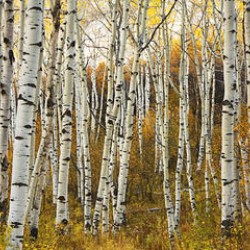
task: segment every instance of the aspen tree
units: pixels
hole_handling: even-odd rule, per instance
[[[4,7],[4,21],[3,44],[3,70],[1,78],[0,105],[0,212],[4,213],[2,214],[1,218],[6,218],[6,213],[8,194],[8,164],[9,166],[8,157],[8,147],[10,119],[10,100],[11,88],[13,81],[13,65],[15,60],[13,50],[13,39],[14,17],[14,1],[6,1]]]
[[[48,165],[49,163],[48,158],[44,152],[43,155],[41,162],[42,168],[38,175],[38,180],[35,187],[34,186],[35,192],[34,199],[32,202],[32,204],[30,212],[30,217],[28,222],[30,229],[30,236],[36,239],[38,238],[38,234],[39,228],[38,230],[39,224],[38,226],[41,208],[42,196],[42,191],[43,193],[46,177],[46,172],[48,169]]]
[[[108,173],[108,177],[109,183],[108,183],[104,194],[104,198],[102,210],[102,231],[103,233],[108,232],[109,228],[109,211],[110,193],[112,192],[113,182],[113,176],[115,165],[116,156],[117,144],[117,138],[119,130],[120,120],[118,118],[115,124],[112,140],[112,143],[111,150],[109,166]],[[115,216],[116,207],[117,201],[114,201],[115,196],[114,198],[112,195],[113,201],[112,199],[113,206],[115,202],[115,206],[113,210]],[[121,114],[121,112],[119,112],[119,117]]]
[[[70,152],[71,154],[72,118],[72,110],[73,88],[75,69],[75,54],[76,48],[75,31],[76,7],[76,0],[67,2],[67,12],[66,35],[66,44],[65,67],[65,85],[63,89],[62,117],[62,124],[60,152],[59,165],[59,171],[58,190],[57,199],[56,222],[56,226],[63,226],[62,232],[64,232],[64,227],[66,227],[68,223],[69,218],[68,211],[68,178],[70,161],[71,157]]]
[[[240,182],[241,176],[243,171],[240,170],[241,166],[241,161],[240,157],[237,157],[238,155],[240,156],[241,152],[240,147],[242,146],[241,142],[241,138],[239,133],[238,130],[234,129],[234,133],[235,141],[236,145],[240,148],[236,151],[236,157],[234,159],[234,166],[235,164],[234,173],[235,178],[234,183],[234,187],[236,195],[235,196],[234,203],[235,207],[234,212],[234,216],[235,222],[239,224],[242,223],[242,207],[243,209],[241,198]],[[240,124],[241,106],[241,97],[242,85],[241,74],[242,68],[244,61],[241,57],[241,49],[238,41],[237,40],[236,49],[236,60],[235,64],[236,74],[236,82],[234,104],[234,115],[235,119],[234,123],[236,127]],[[236,28],[238,31],[238,24],[236,24]]]
[[[89,109],[88,102],[88,96],[87,77],[86,66],[84,60],[84,53],[83,48],[81,44],[81,40],[79,26],[77,26],[77,46],[78,50],[77,57],[78,61],[81,79],[81,91],[82,101],[81,105],[82,121],[82,131],[81,138],[83,150],[84,172],[84,228],[86,232],[90,232],[92,222],[91,221],[91,211],[92,199],[91,176],[91,165],[90,158],[89,141],[88,118]]]
[[[140,68],[138,77],[137,82],[137,94],[136,98],[137,102],[137,122],[138,126],[139,142],[140,158],[142,161],[142,155],[143,137],[142,129],[143,123],[143,116],[144,112],[143,109],[143,92],[144,94],[143,85],[143,74],[142,65]]]
[[[108,55],[108,59],[107,72],[108,70],[107,81],[108,88],[107,97],[107,103],[106,114],[110,113],[113,106],[114,101],[113,98],[113,91],[115,78],[114,75],[114,69],[115,71],[114,64],[114,58],[116,46],[116,42],[117,30],[118,29],[117,25],[118,9],[118,2],[119,1],[115,0],[112,2],[111,17],[111,34],[109,46]]]
[[[63,80],[62,73],[64,53],[64,49],[66,34],[66,30],[65,32],[66,26],[66,20],[60,27],[59,31],[57,47],[56,46],[57,56],[56,60],[55,77],[56,86],[55,89],[57,105],[57,113],[59,137],[59,141],[61,142],[62,121],[62,87],[61,83]]]
[[[44,107],[44,123],[42,127],[42,139],[41,139],[35,162],[34,167],[31,174],[31,178],[29,186],[28,201],[27,199],[28,204],[27,206],[26,217],[30,210],[34,198],[35,192],[35,188],[37,181],[41,168],[41,160],[44,154],[48,156],[50,147],[49,144],[51,143],[53,130],[53,119],[55,103],[54,90],[54,85],[53,78],[55,66],[55,60],[56,58],[55,49],[58,36],[58,32],[60,24],[59,25],[60,1],[58,0],[55,2],[55,6],[53,6],[53,28],[51,36],[50,58],[49,60],[48,67],[49,67],[45,90],[46,95]]]
[[[42,37],[42,45],[40,49],[39,59],[38,66],[36,91],[35,95],[34,104],[34,108],[32,116],[33,116],[33,121],[32,125],[31,138],[30,153],[29,166],[29,182],[30,184],[31,175],[34,168],[35,158],[35,145],[37,128],[36,124],[37,120],[37,117],[39,109],[41,110],[41,115],[43,115],[42,108],[43,102],[44,101],[40,99],[42,90],[41,90],[43,85],[42,82],[42,67],[44,56],[44,46],[43,48],[44,42],[44,30],[43,28]]]
[[[248,122],[248,126],[250,126],[250,1],[248,0],[244,1],[245,5],[244,10],[244,39],[245,43],[244,45],[245,49],[246,65],[246,72],[247,92],[247,110]],[[248,154],[243,151],[247,151],[245,149],[241,149],[244,156],[243,159],[243,166],[245,182],[246,202],[248,208],[250,211],[250,183],[249,164],[247,155]],[[249,132],[248,134],[248,143],[250,139],[249,136]]]
[[[25,21],[25,0],[19,0],[20,4],[20,9],[19,16],[20,20],[19,21],[19,33],[18,50],[18,57],[17,74],[17,78],[19,78],[19,74],[22,62],[23,52],[24,33]],[[17,88],[18,90],[18,85]]]
[[[32,112],[33,113],[36,88],[36,80],[38,69],[38,62],[40,50],[42,44],[43,0],[29,0],[27,8],[27,15],[25,28],[23,61],[21,69],[19,83],[18,106],[16,127],[14,144],[12,178],[11,184],[10,205],[8,224],[12,228],[8,250],[9,249],[17,248],[22,249],[25,218],[26,203],[28,193],[29,171],[30,140],[30,138],[32,128],[33,120]]]
[[[188,49],[187,38],[185,9],[186,7],[184,1],[182,1],[182,21],[181,44],[182,53],[181,55],[180,68],[179,79],[180,85],[179,89],[180,93],[179,102],[180,109],[179,114],[179,135],[178,152],[178,156],[176,172],[176,180],[175,193],[176,197],[175,202],[175,229],[178,233],[179,221],[180,223],[181,193],[181,174],[183,166],[184,146],[184,142],[185,140],[186,152],[186,172],[188,183],[188,189],[190,198],[190,202],[194,220],[196,223],[197,216],[195,196],[194,191],[194,187],[192,174],[192,170],[191,151],[189,133],[188,110],[188,94],[187,90],[188,80],[189,66]],[[182,138],[184,135],[184,139]]]
[[[122,8],[123,8],[122,20],[121,31],[121,38],[119,54],[118,58],[117,73],[114,102],[112,109],[107,113],[106,126],[106,131],[104,143],[104,147],[102,159],[102,164],[99,184],[98,186],[97,199],[96,201],[93,222],[93,234],[96,234],[97,232],[100,219],[101,208],[103,204],[103,198],[107,185],[109,184],[108,179],[108,166],[110,158],[110,149],[112,142],[112,136],[115,123],[119,110],[121,103],[121,99],[122,89],[124,85],[123,70],[125,60],[126,42],[127,38],[128,22],[128,17],[130,5],[128,0],[124,0]]]
[[[190,31],[190,35],[194,50],[194,60],[197,80],[201,102],[200,106],[201,110],[201,130],[199,144],[199,149],[197,163],[197,170],[201,170],[204,158],[205,158],[205,185],[206,195],[209,199],[209,170],[211,174],[214,184],[215,191],[217,199],[218,205],[220,208],[220,194],[218,184],[218,180],[215,169],[212,164],[213,162],[211,145],[212,141],[212,135],[214,115],[215,93],[215,73],[210,73],[214,71],[214,53],[216,52],[212,51],[212,58],[209,63],[208,51],[209,48],[207,39],[208,33],[208,22],[207,13],[208,5],[206,1],[203,6],[202,27],[203,32],[202,35],[202,47],[201,54],[202,62],[200,65],[198,52],[195,35],[192,26],[191,19],[187,10],[187,6],[185,3],[186,15]],[[216,47],[219,39],[219,34],[215,38],[213,46],[209,49],[213,51]],[[212,87],[212,99],[210,94]]]
[[[236,20],[235,1],[224,1],[223,12],[223,17],[224,45],[223,58],[225,91],[223,100],[222,105],[222,140],[221,163],[222,199],[221,216],[221,227],[223,235],[227,235],[230,233],[230,229],[233,225],[234,221],[234,199],[236,198],[236,194],[234,186],[235,177],[234,175],[235,171],[234,158],[234,133],[233,129],[234,123],[234,103],[236,83],[236,71],[235,67],[236,53]]]
[[[204,109],[204,91],[202,79],[202,71],[198,55],[198,50],[194,33],[192,29],[192,27],[191,18],[190,18],[187,10],[188,10],[186,3],[182,3],[185,5],[185,13],[187,20],[190,32],[190,35],[192,43],[194,50],[194,60],[196,72],[197,81],[201,102],[201,128],[199,146],[198,156],[197,163],[197,170],[201,170],[205,149],[205,128]]]
[[[117,202],[116,213],[114,221],[114,227],[118,227],[125,223],[126,195],[127,184],[128,172],[130,156],[130,151],[132,142],[133,134],[133,112],[135,103],[135,99],[136,81],[138,73],[139,67],[139,61],[141,53],[141,46],[144,42],[146,23],[149,0],[143,1],[138,1],[138,17],[136,21],[136,44],[131,75],[129,90],[127,101],[127,107],[125,119],[125,128],[124,143],[121,154],[122,152],[120,163],[120,168],[118,180],[118,191]]]
[[[202,112],[203,115],[202,120],[203,118],[204,133],[205,163],[205,181],[206,203],[206,212],[209,212],[210,206],[210,188],[209,167],[211,170],[212,158],[211,144],[211,140],[210,133],[211,135],[210,120],[210,93],[211,85],[210,87],[211,80],[210,82],[211,76],[211,69],[209,66],[208,56],[207,49],[207,44],[208,26],[207,13],[208,5],[206,0],[204,4],[202,26],[203,30],[202,53],[202,87],[204,99],[201,100],[202,104],[201,105],[203,109]]]
[[[0,36],[1,42],[2,40],[2,21],[3,5],[3,0],[0,0]],[[1,82],[2,74],[2,61],[3,57],[2,52],[2,42],[0,44],[0,80]]]
[[[93,62],[91,77],[91,114],[91,140],[94,141],[95,133],[96,133],[97,117],[97,113],[99,105],[98,94],[97,89],[96,64],[96,56],[94,51]]]
[[[168,230],[171,246],[173,245],[174,237],[174,208],[171,196],[170,184],[169,165],[169,139],[168,141],[169,133],[169,79],[168,77],[170,73],[170,52],[171,46],[168,31],[168,27],[167,23],[163,23],[162,32],[164,59],[164,69],[163,73],[164,85],[164,114],[163,123],[162,127],[163,127],[162,139],[163,161],[163,175],[164,173],[163,188],[165,201],[165,205],[168,219]],[[165,15],[166,1],[162,1],[161,12],[163,18]]]
[[[156,140],[158,157],[158,160],[156,155],[159,173],[162,173],[164,168],[163,163],[162,153],[163,149],[161,139],[161,135],[160,131],[163,131],[163,125],[162,121],[163,117],[164,97],[163,90],[163,76],[162,78],[163,73],[163,69],[162,62],[163,54],[160,50],[160,52],[158,52],[157,61],[157,76],[158,80],[157,85],[157,89],[156,93],[159,95],[157,108],[156,113],[157,111],[156,118],[157,116],[156,122],[157,120],[156,127]],[[160,41],[160,37],[159,35],[159,39]]]
[[[81,201],[81,204],[84,205],[84,179],[83,160],[82,162],[83,156],[83,147],[82,136],[83,130],[82,132],[83,124],[83,118],[81,112],[81,108],[82,104],[80,96],[81,96],[81,80],[79,76],[78,72],[76,72],[75,77],[75,89],[74,87],[75,100],[76,120],[76,158],[77,176],[77,180],[78,200]]]
[[[150,75],[149,68],[148,64],[146,64],[145,69],[145,114],[149,111],[150,103]]]
[[[99,139],[101,126],[103,116],[104,96],[104,91],[107,75],[107,64],[106,64],[104,69],[102,83],[101,93],[100,102],[100,106],[98,120],[96,136],[95,143],[97,143],[98,139]]]

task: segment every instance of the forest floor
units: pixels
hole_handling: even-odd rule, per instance
[[[83,217],[80,203],[71,197],[71,204],[70,217],[71,221],[67,235],[57,235],[54,228],[55,208],[51,202],[51,197],[44,196],[44,201],[42,207],[39,231],[39,238],[36,240],[30,240],[28,230],[25,238],[24,250],[38,249],[57,250],[152,250],[170,249],[167,230],[167,220],[163,200],[160,194],[155,194],[151,202],[134,202],[137,198],[135,197],[131,199],[128,205],[127,216],[127,225],[120,232],[115,235],[109,233],[95,237],[84,234],[82,219]],[[244,225],[236,228],[232,231],[232,236],[227,243],[222,244],[220,236],[219,214],[216,208],[210,208],[214,210],[214,216],[209,216],[205,214],[200,214],[199,218],[202,218],[195,224],[193,223],[192,214],[185,213],[185,209],[189,210],[189,204],[184,198],[180,231],[182,239],[176,240],[175,250],[201,250],[216,249],[235,250],[239,249],[246,250],[250,249],[250,216],[244,216]],[[0,249],[5,249],[5,244],[0,240]]]

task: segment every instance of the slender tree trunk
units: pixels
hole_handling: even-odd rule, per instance
[[[142,1],[138,1],[138,16],[136,28],[136,38],[137,43],[135,48],[134,59],[132,69],[130,85],[129,92],[127,100],[127,107],[125,121],[125,127],[124,144],[122,150],[119,175],[118,180],[118,194],[115,220],[114,223],[115,227],[124,224],[126,220],[125,216],[126,202],[126,195],[128,172],[131,146],[133,137],[133,123],[134,115],[133,117],[135,103],[136,81],[137,77],[139,73],[139,61],[141,53],[140,49],[141,49],[140,44],[144,42],[144,38],[146,23],[147,13],[149,0],[147,0],[142,3]]]
[[[247,108],[248,126],[248,130],[250,126],[250,1],[248,0],[246,2],[245,0],[244,17],[244,37],[245,45],[246,67],[246,73],[247,93]],[[243,157],[243,167],[245,182],[246,202],[248,208],[250,211],[250,168],[248,158],[249,160],[249,152],[247,157],[246,149],[242,149]],[[247,143],[249,143],[250,141],[250,132],[248,132],[247,139]]]
[[[77,38],[78,56],[78,60],[80,68],[79,68],[81,76],[81,90],[82,90],[81,94],[82,96],[81,111],[83,119],[82,124],[82,140],[81,138],[83,150],[84,172],[84,190],[81,191],[84,192],[84,226],[85,232],[90,232],[92,223],[91,220],[91,212],[92,198],[91,175],[91,164],[90,159],[89,140],[88,117],[89,110],[88,101],[88,96],[87,77],[86,66],[84,65],[83,50],[81,45],[81,41],[79,29],[78,25],[77,32]]]
[[[222,204],[221,225],[222,233],[227,236],[230,235],[230,230],[233,225],[234,221],[234,200],[236,197],[236,191],[234,187],[235,176],[234,175],[235,171],[234,158],[234,133],[233,129],[234,123],[234,97],[236,85],[236,70],[235,66],[236,54],[236,20],[235,1],[224,1],[223,15],[224,23],[223,27],[224,33],[224,50],[223,54],[224,76],[225,89],[223,102],[222,105],[222,141],[221,164],[222,196]]]
[[[19,29],[19,33],[18,50],[18,57],[17,74],[17,78],[19,78],[19,74],[22,62],[23,52],[24,33],[25,21],[25,0],[20,0],[20,4],[19,21],[20,28]],[[18,90],[18,85],[17,88]]]
[[[117,76],[115,89],[115,93],[114,104],[111,112],[107,113],[106,126],[106,131],[104,145],[100,178],[98,189],[93,221],[93,234],[96,234],[97,232],[100,219],[101,208],[103,204],[104,194],[105,190],[107,190],[106,185],[108,185],[108,166],[110,158],[110,152],[112,141],[112,136],[114,127],[118,114],[121,103],[121,99],[122,89],[124,85],[123,70],[125,59],[126,44],[128,25],[128,17],[129,9],[130,5],[128,0],[124,0],[123,7],[121,38],[120,50],[117,68]]]
[[[62,124],[60,152],[59,165],[59,174],[57,202],[56,221],[57,226],[62,226],[62,233],[64,233],[64,229],[67,225],[69,220],[68,209],[68,180],[70,161],[71,157],[72,125],[72,110],[73,88],[75,70],[75,57],[76,49],[75,30],[76,4],[77,0],[72,0],[67,3],[67,13],[66,36],[66,45],[65,70],[65,85],[63,89],[62,117]]]

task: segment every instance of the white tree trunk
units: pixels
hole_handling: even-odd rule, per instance
[[[82,124],[82,139],[81,137],[83,151],[84,171],[84,226],[85,232],[89,232],[91,229],[91,212],[92,198],[91,175],[91,164],[90,160],[89,141],[88,118],[89,109],[88,100],[88,94],[87,79],[86,66],[84,65],[83,50],[81,43],[80,35],[78,26],[77,33],[77,38],[78,56],[78,60],[80,68],[79,68],[81,76],[82,83],[81,87],[82,93],[81,91],[82,100],[81,107],[81,111],[83,119]]]
[[[4,28],[3,41],[3,72],[1,80],[0,103],[0,212],[2,212],[1,218],[6,218],[6,213],[8,194],[8,143],[9,137],[10,117],[10,100],[11,88],[13,81],[13,65],[14,61],[13,44],[14,13],[14,1],[7,1],[4,6],[5,20]]]
[[[114,224],[114,229],[125,223],[126,219],[125,216],[126,204],[126,194],[128,174],[129,165],[130,157],[130,153],[133,136],[133,123],[134,115],[133,117],[135,102],[136,84],[137,76],[139,73],[139,61],[141,53],[141,45],[144,41],[144,37],[145,31],[147,13],[149,0],[143,1],[145,2],[139,1],[138,4],[138,16],[136,28],[136,45],[134,53],[134,58],[131,75],[130,85],[129,92],[127,100],[127,107],[125,119],[125,127],[124,142],[123,147],[121,153],[122,153],[120,161],[120,168],[118,180],[118,191],[116,212]]]
[[[19,74],[22,62],[23,52],[23,46],[24,36],[25,18],[25,0],[21,0],[19,1],[20,3],[19,22],[19,33],[18,50],[18,57],[17,74],[17,79],[19,78]],[[18,85],[17,88],[18,90]]]
[[[234,157],[234,95],[236,87],[236,70],[235,66],[236,54],[236,20],[235,1],[224,1],[223,16],[224,22],[223,26],[224,34],[224,50],[223,54],[224,76],[225,89],[223,102],[222,105],[222,146],[221,159],[222,201],[222,205],[221,224],[222,232],[227,235],[229,233],[234,221],[234,201],[236,194],[234,187],[235,176],[234,175],[235,172]]]
[[[62,226],[62,233],[64,232],[64,228],[68,223],[69,218],[68,211],[68,180],[70,161],[71,157],[72,125],[72,110],[73,88],[75,69],[75,55],[76,51],[75,28],[76,6],[76,0],[72,0],[67,3],[67,14],[66,35],[67,47],[65,59],[65,85],[63,89],[62,117],[62,124],[60,152],[59,165],[59,174],[57,202],[56,221],[57,226]]]
[[[110,150],[112,142],[112,136],[114,127],[118,114],[121,103],[121,99],[122,89],[124,85],[123,70],[125,60],[126,42],[127,38],[128,22],[128,17],[129,9],[130,5],[128,0],[124,0],[123,7],[123,11],[121,31],[121,38],[120,51],[118,60],[117,71],[117,76],[115,89],[115,93],[114,104],[112,110],[107,114],[106,125],[106,131],[104,145],[100,178],[98,189],[96,202],[93,221],[93,234],[96,234],[97,232],[100,219],[101,208],[103,204],[104,194],[105,190],[107,190],[106,185],[108,185],[108,168],[110,157]]]
[[[246,67],[246,72],[247,92],[247,107],[248,121],[248,125],[250,125],[250,1],[248,0],[246,2],[245,0],[244,19],[244,26],[245,30],[244,34],[245,44]],[[242,148],[243,160],[243,167],[245,182],[246,201],[246,205],[250,211],[250,168],[248,159],[249,157],[249,152],[247,158],[246,150]],[[247,140],[249,144],[250,138],[250,133],[248,132]]]
[[[40,50],[42,44],[43,0],[31,0],[28,2],[27,13],[27,20],[25,28],[24,50],[23,57],[23,61],[20,74],[19,85],[18,106],[16,128],[16,133],[14,143],[12,176],[9,214],[8,223],[12,228],[9,245],[9,249],[17,248],[22,249],[25,218],[26,203],[28,191],[29,171],[30,138],[33,122],[33,116],[34,102],[36,90],[36,80],[38,69],[38,62]]]

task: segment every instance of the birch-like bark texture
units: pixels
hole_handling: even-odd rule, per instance
[[[137,43],[135,49],[134,58],[131,75],[130,86],[127,101],[127,107],[125,121],[125,129],[124,142],[122,150],[122,153],[120,161],[120,168],[118,180],[118,194],[116,212],[117,212],[114,220],[114,225],[118,227],[124,223],[125,223],[126,195],[127,183],[130,154],[131,147],[133,136],[133,120],[134,116],[133,116],[135,104],[136,82],[138,74],[139,66],[139,62],[141,51],[141,45],[144,41],[145,28],[146,24],[147,12],[149,0],[144,1],[138,1],[138,16],[136,28],[136,41]]]
[[[75,75],[75,86],[74,90],[75,100],[76,120],[76,164],[77,170],[77,191],[78,199],[81,203],[83,206],[84,202],[84,181],[83,160],[82,132],[83,124],[83,120],[81,112],[81,108],[82,102],[80,97],[81,91],[81,81],[78,72]]]
[[[108,166],[110,158],[110,150],[112,142],[112,136],[115,123],[119,110],[121,103],[121,99],[122,89],[124,85],[123,70],[125,59],[126,44],[128,25],[128,16],[129,10],[130,5],[128,0],[124,0],[123,5],[123,10],[121,32],[121,38],[120,51],[118,59],[117,72],[117,76],[115,89],[115,93],[114,104],[112,109],[110,113],[107,113],[106,126],[106,130],[102,160],[102,164],[100,177],[94,214],[93,223],[93,234],[96,234],[97,232],[100,219],[101,208],[103,203],[104,193],[108,184]]]
[[[85,63],[84,62],[84,57],[83,48],[81,45],[81,40],[79,26],[77,28],[77,39],[78,57],[79,67],[81,79],[81,92],[82,100],[81,104],[82,122],[82,128],[81,139],[83,151],[84,179],[84,230],[88,233],[91,229],[92,222],[91,221],[91,209],[92,201],[91,172],[90,152],[88,122],[88,112],[89,114],[88,97],[87,76]]]
[[[59,141],[61,142],[62,121],[62,86],[61,82],[63,82],[62,72],[63,66],[64,49],[66,34],[66,21],[61,25],[60,26],[58,38],[57,49],[56,47],[57,53],[56,63],[55,76],[55,80],[56,84],[55,89],[57,105],[58,126],[59,136]]]
[[[221,226],[222,232],[226,235],[230,234],[230,229],[233,225],[234,221],[234,200],[236,195],[236,191],[234,188],[234,182],[236,177],[234,175],[235,171],[234,158],[234,133],[233,129],[234,123],[234,97],[236,86],[236,70],[235,66],[236,54],[236,20],[235,1],[224,1],[223,15],[224,45],[223,59],[224,73],[224,84],[225,88],[224,97],[222,105],[222,141],[221,164],[222,197],[221,218]]]
[[[68,212],[68,180],[70,161],[71,152],[72,130],[72,110],[73,88],[75,69],[75,57],[76,49],[75,30],[76,8],[76,0],[72,0],[67,3],[67,12],[66,35],[66,45],[65,68],[65,85],[63,89],[62,117],[62,124],[60,152],[59,167],[59,174],[57,202],[56,221],[57,226],[62,226],[62,232],[64,231],[64,227],[68,224],[69,217]]]
[[[3,28],[2,25],[2,21],[3,5],[3,0],[0,0],[0,41],[2,41],[2,28]],[[0,82],[2,78],[2,61],[3,57],[2,52],[2,42],[0,44]]]
[[[245,0],[244,17],[244,31],[245,29],[244,37],[245,43],[244,47],[245,47],[246,67],[246,73],[247,93],[247,108],[248,128],[250,125],[250,1],[248,0],[246,2]],[[248,160],[249,154],[248,152],[248,157],[246,153],[245,154],[246,149],[242,149],[243,157],[243,166],[245,182],[246,201],[246,205],[250,211],[250,168]],[[248,132],[247,140],[249,144],[250,138],[250,132]]]
[[[35,196],[33,202],[32,200],[32,205],[30,213],[29,223],[30,229],[30,236],[37,240],[38,236],[38,230],[39,224],[38,226],[39,221],[39,218],[41,209],[42,195],[45,183],[46,177],[46,172],[48,169],[48,158],[44,153],[43,157],[42,161],[41,159],[42,168],[39,174],[38,175],[38,180],[35,187],[34,186],[35,192]]]
[[[171,247],[173,245],[174,239],[174,225],[175,227],[174,220],[175,220],[174,215],[174,207],[171,196],[170,183],[169,159],[170,158],[169,153],[169,80],[168,76],[170,73],[170,54],[171,46],[168,31],[168,25],[164,24],[162,28],[162,33],[164,57],[164,69],[163,73],[164,79],[164,118],[163,120],[164,124],[160,127],[163,127],[162,139],[163,163],[163,172],[164,176],[163,185],[165,204],[168,220],[168,230]],[[162,1],[162,16],[165,16],[165,11],[166,5],[165,1]]]
[[[25,18],[25,0],[19,0],[20,4],[19,21],[19,33],[18,50],[18,57],[17,74],[17,78],[19,78],[19,74],[22,62],[23,52],[24,36]],[[18,86],[17,87],[18,89]]]
[[[97,113],[99,105],[98,95],[97,90],[96,64],[96,55],[94,55],[93,58],[93,63],[91,77],[91,87],[92,91],[91,96],[91,114],[92,112],[91,121],[91,141],[94,141],[95,133],[96,133],[97,119]]]
[[[150,76],[149,67],[147,63],[145,67],[145,73],[144,71],[145,77],[145,114],[149,111],[150,105]]]
[[[34,168],[35,158],[35,145],[37,128],[36,124],[37,120],[37,114],[38,116],[39,107],[41,110],[41,116],[42,114],[42,106],[43,102],[44,101],[40,100],[41,90],[43,85],[42,82],[42,67],[44,56],[44,46],[43,48],[44,42],[44,30],[43,28],[42,37],[42,44],[40,50],[38,66],[37,79],[36,91],[35,94],[33,115],[33,125],[31,133],[31,140],[30,151],[30,155],[29,166],[30,164],[29,173],[29,180],[30,182],[32,172]]]
[[[8,164],[9,166],[8,157],[8,143],[9,137],[10,115],[10,100],[11,88],[13,81],[13,65],[15,60],[13,50],[13,39],[14,17],[14,1],[6,1],[4,7],[4,20],[3,49],[3,71],[1,79],[0,104],[0,212],[2,212],[1,219],[6,218],[6,214],[8,194]]]
[[[29,0],[27,8],[27,16],[25,30],[23,59],[19,83],[18,105],[18,109],[14,144],[12,178],[11,183],[10,206],[8,222],[8,225],[12,227],[11,235],[10,236],[9,249],[13,249],[17,248],[22,249],[26,204],[28,191],[29,173],[29,164],[31,131],[33,123],[33,116],[34,102],[36,90],[36,81],[38,69],[38,63],[40,48],[42,44],[43,0]]]
[[[51,143],[52,136],[53,130],[53,120],[55,103],[54,90],[55,85],[53,81],[53,77],[55,66],[55,61],[56,55],[55,51],[58,34],[59,26],[60,26],[59,22],[60,4],[59,0],[57,0],[53,9],[53,24],[54,24],[51,36],[50,59],[48,64],[49,68],[46,84],[46,94],[44,111],[45,117],[45,123],[42,127],[42,136],[38,150],[33,170],[31,174],[31,178],[29,186],[28,201],[27,199],[28,204],[27,206],[26,217],[29,212],[34,198],[35,192],[35,188],[37,181],[37,177],[39,174],[42,166],[41,161],[44,154],[48,156],[49,150],[49,143]]]
[[[107,74],[107,66],[106,64],[103,72],[103,76],[101,92],[100,105],[98,120],[96,136],[95,141],[95,143],[97,143],[99,138],[100,134],[101,125],[103,116],[104,96],[104,90],[106,82]]]

